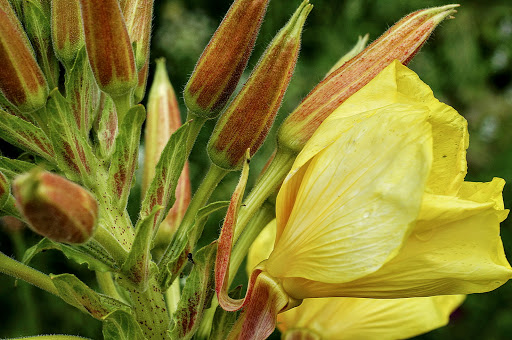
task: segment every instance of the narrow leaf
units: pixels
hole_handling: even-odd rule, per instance
[[[127,259],[126,260],[122,267],[123,272],[127,275],[131,282],[135,284],[137,289],[146,290],[150,273],[151,253],[150,254],[153,232],[153,227],[154,217],[157,212],[163,208],[160,206],[155,206],[151,214],[142,219],[140,219],[137,225],[135,239]]]
[[[134,316],[128,312],[121,310],[117,310],[106,316],[103,324],[103,328],[102,332],[105,340],[135,340],[144,339],[143,333]]]
[[[54,151],[49,139],[42,130],[31,123],[14,115],[12,115],[1,109],[0,110],[0,138],[31,153],[44,158],[54,164]]]
[[[214,263],[214,259],[217,247],[217,243],[213,243],[198,251],[193,258],[194,266],[182,292],[182,296],[177,309],[173,316],[175,322],[171,334],[171,338],[187,340],[192,338],[198,328],[205,309],[210,302],[213,295],[214,275],[213,276]]]
[[[74,261],[79,264],[86,264],[90,270],[104,272],[113,271],[117,271],[120,269],[116,266],[115,262],[101,245],[92,240],[83,245],[77,246],[73,246],[60,243],[54,242],[44,237],[40,242],[26,250],[22,262],[26,265],[40,252],[52,249],[59,250],[69,259]]]
[[[121,125],[119,133],[115,142],[115,149],[109,171],[108,182],[108,187],[111,188],[116,199],[116,204],[119,209],[124,210],[126,206],[137,162],[140,140],[141,128],[146,115],[143,105],[137,105],[129,110]]]
[[[174,256],[168,261],[161,261],[161,265],[165,265],[165,267],[160,269],[161,273],[159,279],[159,281],[163,287],[168,288],[176,278],[181,271],[182,267],[186,264],[188,254],[192,247],[190,240],[194,237],[189,233],[186,238],[177,238],[173,240],[172,249],[174,250],[171,252]],[[220,201],[218,202],[214,202],[199,210],[196,216],[195,222],[196,228],[195,227],[196,232],[201,233],[209,215],[228,206],[230,202],[228,201]]]
[[[55,149],[55,152],[59,168],[66,173],[67,177],[76,181],[81,179],[89,185],[90,180],[97,172],[97,168],[96,159],[88,142],[80,133],[73,116],[69,102],[63,97],[57,88],[50,93],[50,97],[48,101],[47,108],[49,118],[50,136]]]
[[[161,155],[155,170],[155,174],[142,204],[141,213],[141,219],[151,213],[154,206],[159,205],[165,207],[155,215],[154,232],[163,218],[168,212],[174,203],[175,199],[175,192],[178,181],[181,174],[187,157],[186,146],[189,127],[189,123],[186,123],[173,133],[169,139]]]
[[[109,314],[117,310],[130,311],[130,307],[122,302],[107,296],[98,293],[93,290],[75,276],[71,274],[63,274],[59,275],[50,275],[53,282],[59,293],[59,296],[67,303],[76,307],[84,312],[89,314],[95,318],[101,320],[105,319]]]
[[[16,176],[24,172],[28,172],[36,166],[35,164],[19,160],[11,159],[6,157],[0,156],[0,169],[8,178],[12,180]]]

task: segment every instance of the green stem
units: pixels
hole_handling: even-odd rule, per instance
[[[19,262],[5,255],[4,253],[0,252],[0,272],[14,277],[25,281],[50,293],[59,296],[59,294],[50,277],[46,274],[42,273],[37,270]]]
[[[94,239],[102,245],[109,253],[113,258],[120,267],[125,261],[128,255],[128,251],[121,245],[114,235],[113,235],[102,226],[98,226],[94,234]]]
[[[195,114],[190,111],[188,111],[187,116],[187,121],[190,121],[189,136],[188,134],[187,143],[187,158],[191,151],[199,133],[202,127],[203,126],[207,119],[202,117],[196,116]]]
[[[146,339],[168,339],[168,330],[170,319],[166,307],[163,293],[153,276],[149,282],[149,287],[143,292],[133,288],[129,290],[133,303],[133,308],[136,318],[142,329]]]
[[[180,298],[180,284],[179,280],[175,280],[166,292],[166,300],[169,316],[172,317],[172,315],[177,309]]]
[[[120,127],[124,117],[128,111],[129,111],[133,104],[132,102],[133,98],[132,92],[131,90],[126,93],[122,95],[115,97],[111,97],[114,102],[118,119],[118,127],[119,125]]]
[[[169,263],[174,259],[180,258],[183,252],[182,245],[185,243],[193,247],[203,231],[196,228],[195,219],[198,212],[208,201],[215,188],[222,179],[229,171],[218,167],[212,163],[205,177],[194,195],[182,220],[172,239],[164,253],[159,263],[159,267],[162,271],[160,279],[165,288],[167,279],[166,274],[163,268],[167,268]],[[176,271],[181,273],[184,263],[177,267]],[[178,273],[173,274],[178,275]]]
[[[125,301],[124,300],[119,293],[117,289],[116,285],[110,272],[104,272],[96,271],[96,278],[98,282],[100,288],[103,293],[118,300],[123,301]]]
[[[296,157],[295,153],[289,150],[282,148],[278,148],[274,158],[268,167],[244,201],[242,206],[238,215],[236,228],[234,236],[234,243],[238,239],[253,216],[267,198],[275,192],[279,187],[292,167],[294,161]]]

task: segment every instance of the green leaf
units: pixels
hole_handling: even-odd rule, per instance
[[[226,339],[230,331],[233,327],[237,318],[240,313],[238,312],[231,312],[225,311],[221,306],[217,306],[212,323],[211,333],[208,338],[210,340],[222,340]],[[242,298],[242,287],[241,285],[234,288],[229,294],[232,298],[237,299]]]
[[[32,260],[34,256],[43,251],[51,249],[59,250],[69,259],[74,261],[79,264],[86,264],[90,270],[103,272],[114,271],[119,271],[114,261],[102,246],[98,244],[93,240],[91,240],[84,245],[74,246],[54,242],[44,237],[40,242],[26,250],[22,262],[27,265]]]
[[[100,97],[99,105],[93,128],[92,136],[94,141],[95,150],[99,158],[103,159],[107,164],[110,160],[114,151],[114,146],[118,131],[118,122],[116,110],[113,100],[109,96],[101,92]]]
[[[117,310],[108,315],[105,319],[103,324],[103,328],[102,332],[105,340],[146,340],[141,329],[133,315],[125,311]]]
[[[150,275],[151,251],[150,253],[153,236],[153,223],[155,214],[163,208],[160,206],[155,206],[151,214],[142,219],[139,220],[136,230],[137,230],[134,242],[126,260],[122,267],[122,270],[130,280],[139,290],[145,291],[147,288],[148,280]]]
[[[57,161],[59,167],[71,180],[78,181],[81,179],[83,183],[90,187],[97,178],[98,168],[95,156],[89,143],[81,134],[74,119],[69,102],[61,95],[57,88],[50,92],[47,108],[49,119],[50,137],[54,146]]]
[[[71,274],[63,274],[59,275],[50,275],[50,276],[62,299],[69,304],[74,306],[84,312],[89,314],[95,318],[101,320],[105,319],[111,313],[117,310],[130,311],[130,306],[118,300],[98,293],[93,290],[75,276]]]
[[[14,115],[12,115],[1,109],[0,110],[0,138],[31,153],[44,158],[54,164],[54,151],[49,139],[42,130],[31,123]]]
[[[201,233],[209,215],[217,211],[225,208],[229,205],[230,201],[217,201],[219,202],[214,202],[200,209],[197,214],[195,219],[195,223],[198,227],[194,229],[195,234],[192,236],[190,231],[185,237],[180,237],[177,235],[171,242],[171,250],[169,253],[173,257],[162,259],[160,263],[160,274],[159,281],[164,289],[168,289],[186,263],[188,254],[197,240],[195,237],[199,237]]]
[[[6,157],[0,156],[0,170],[11,180],[18,175],[23,173],[28,172],[37,166],[35,164],[19,160],[11,159]]]
[[[108,180],[108,187],[111,188],[116,198],[116,205],[119,209],[124,210],[126,206],[132,183],[133,175],[137,164],[141,130],[144,121],[146,116],[145,110],[142,105],[138,105],[131,108],[126,115],[121,125],[120,130],[115,142],[115,149],[109,171]]]
[[[143,201],[141,211],[140,218],[143,218],[151,212],[154,206],[159,205],[164,206],[163,210],[159,211],[155,217],[155,228],[154,233],[156,233],[156,229],[159,225],[163,217],[166,216],[175,201],[175,192],[178,181],[183,169],[186,159],[188,156],[186,149],[187,140],[190,123],[186,123],[172,134],[163,151],[158,162],[155,170],[155,174]]]
[[[217,245],[215,242],[198,251],[193,258],[194,266],[186,282],[176,311],[173,316],[174,324],[171,333],[171,338],[176,339],[191,339],[198,328],[205,309],[209,305],[214,292],[214,268]]]

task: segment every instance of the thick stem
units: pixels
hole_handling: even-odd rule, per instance
[[[234,236],[234,242],[236,242],[250,220],[266,199],[277,190],[290,170],[296,157],[294,152],[284,148],[279,147],[274,158],[268,167],[244,201],[244,203],[241,208],[237,220],[237,224]]]
[[[4,253],[0,252],[0,271],[6,274],[25,281],[50,293],[59,296],[59,294],[50,277],[46,274],[42,273],[37,270],[19,262],[5,255]]]
[[[96,271],[96,278],[99,286],[102,292],[107,295],[121,301],[125,301],[124,300],[119,293],[111,273],[109,272],[102,272]]]
[[[121,245],[114,235],[113,235],[107,230],[102,226],[98,226],[94,234],[93,238],[105,248],[113,258],[116,263],[121,266],[125,261],[128,255],[128,251]]]
[[[118,126],[121,126],[124,117],[128,111],[129,111],[133,104],[133,91],[131,90],[126,93],[117,97],[112,97],[116,110],[116,111],[118,118]]]
[[[188,111],[187,116],[187,121],[190,121],[189,136],[188,134],[187,143],[187,158],[190,153],[201,129],[207,119],[202,117],[197,116],[193,113],[190,111]]]

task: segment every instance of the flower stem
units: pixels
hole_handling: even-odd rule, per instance
[[[14,277],[25,281],[50,293],[59,296],[59,294],[50,277],[47,275],[39,271],[13,259],[0,252],[0,272]]]
[[[268,167],[244,201],[244,203],[241,208],[237,220],[237,224],[233,240],[233,242],[236,242],[253,216],[267,198],[276,191],[290,170],[296,157],[296,154],[290,150],[278,147],[277,151],[274,158]]]
[[[202,127],[206,121],[207,119],[196,115],[190,111],[188,111],[187,114],[187,121],[190,121],[190,125],[189,134],[187,140],[187,158],[191,151],[199,133]]]
[[[112,274],[109,272],[104,272],[96,271],[96,278],[98,282],[98,284],[102,292],[107,295],[121,301],[124,301],[124,298],[122,298],[118,291],[113,279]]]

